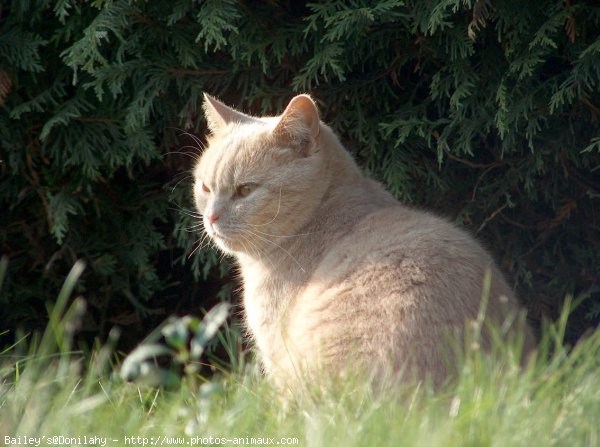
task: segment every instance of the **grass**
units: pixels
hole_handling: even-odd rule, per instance
[[[287,441],[300,446],[565,446],[600,446],[600,330],[583,340],[568,352],[561,342],[568,313],[558,322],[545,329],[538,356],[525,368],[520,368],[505,348],[496,357],[467,352],[461,361],[460,374],[453,382],[436,391],[423,386],[408,386],[377,394],[364,383],[337,383],[327,393],[302,395],[294,402],[285,401],[256,371],[252,364],[238,360],[233,372],[224,372],[208,380],[190,372],[176,387],[154,387],[125,382],[114,371],[115,357],[111,343],[86,354],[72,351],[73,322],[81,315],[83,304],[79,300],[68,309],[66,304],[81,268],[76,266],[67,280],[55,305],[49,309],[50,321],[47,331],[37,339],[23,339],[0,354],[0,444],[36,444],[24,437],[44,437],[39,446],[90,444],[98,437],[106,437],[106,446],[145,445],[205,445],[224,444],[222,437],[231,440],[229,444],[278,442]]]

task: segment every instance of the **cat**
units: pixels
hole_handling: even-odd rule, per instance
[[[369,372],[373,377],[393,374],[403,380],[430,380],[438,385],[448,378],[453,366],[448,356],[452,350],[450,333],[460,337],[467,323],[480,322],[486,272],[490,278],[485,320],[501,325],[520,309],[515,296],[489,254],[469,234],[436,215],[401,205],[381,184],[365,176],[331,129],[320,120],[316,103],[307,94],[294,97],[280,117],[253,117],[231,108],[205,94],[204,110],[210,132],[206,147],[194,169],[194,199],[207,235],[223,252],[236,258],[243,283],[243,309],[248,332],[256,347],[264,371],[278,387],[288,388],[319,377],[342,375],[349,370]],[[532,350],[534,340],[529,328],[522,324],[524,351]],[[484,325],[480,342],[483,349],[491,346],[490,334]]]

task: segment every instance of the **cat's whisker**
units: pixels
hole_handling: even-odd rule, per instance
[[[190,137],[192,140],[198,144],[198,147],[194,149],[197,149],[203,150],[205,149],[205,145],[203,141],[198,137],[197,136],[185,131],[181,134]]]
[[[259,260],[262,259],[263,254],[258,246],[259,245],[254,244],[251,239],[248,238],[242,234],[239,234],[243,241],[240,241],[245,252],[249,254],[254,256],[255,255],[257,256]],[[246,245],[244,242],[248,243],[248,248]]]
[[[202,239],[200,239],[195,243],[196,245],[196,246],[189,254],[187,260],[191,259],[196,252],[202,248]]]
[[[301,233],[290,235],[283,235],[273,234],[262,232],[258,230],[254,229],[253,231],[265,236],[281,238],[290,238],[295,237],[306,236],[319,233],[320,232],[311,232]]]
[[[195,228],[193,227],[202,228],[204,225],[203,220],[198,218],[197,216],[188,216],[190,219],[185,218],[184,223],[188,225],[184,228]]]
[[[198,144],[199,148],[204,149],[204,144],[200,138],[193,134],[182,129],[177,127],[171,126],[170,128],[174,129],[180,132],[179,136],[188,136]]]
[[[184,228],[184,231],[191,233],[195,233],[203,229],[203,224],[194,224],[196,225],[189,226]]]
[[[178,186],[184,181],[190,178],[193,178],[193,175],[191,174],[189,174],[187,175],[178,181],[177,182],[171,189],[171,193],[173,193]]]
[[[201,237],[195,242],[196,246],[189,255],[188,258],[189,259],[199,250],[204,249],[210,246],[213,242],[209,235],[206,231],[201,231]],[[204,223],[202,221],[190,228],[196,227],[197,230],[204,227]]]
[[[195,210],[186,208],[179,203],[175,202],[174,202],[172,207],[169,207],[170,210],[186,212],[187,213],[199,213]]]
[[[186,170],[176,175],[163,186],[166,188],[170,188],[170,192],[173,193],[178,186],[183,182],[191,178],[193,179],[193,172],[190,170]],[[171,188],[170,184],[171,185],[174,185],[173,184],[175,185]]]
[[[181,149],[192,149],[196,151],[198,150],[198,147],[190,145],[184,145],[186,146],[181,146]],[[192,156],[197,159],[201,158],[200,157],[200,155],[196,153],[192,153],[182,152],[182,154],[186,154]]]
[[[163,154],[162,155],[163,158],[170,155],[181,155],[186,156],[191,158],[195,161],[198,162],[201,157],[201,155],[196,153],[185,152],[185,151],[180,150],[178,151],[170,151]],[[187,145],[186,146],[182,146],[181,149],[193,149],[195,152],[199,149],[193,146]]]
[[[202,219],[203,215],[197,212],[192,211],[184,208],[182,207],[178,207],[180,208],[170,208],[171,210],[180,212],[190,217]]]
[[[183,177],[190,176],[193,174],[193,171],[189,169],[185,170],[184,170],[173,176],[173,177],[170,181],[170,182],[174,181],[180,177],[183,176]]]
[[[275,269],[275,265],[273,261],[265,251],[261,249],[259,245],[253,242],[250,238],[240,235],[243,239],[247,241],[253,251],[251,250],[246,250],[249,254],[257,256],[260,262],[264,256],[267,260],[271,265],[271,267]],[[241,244],[245,247],[243,248],[246,249],[245,244]]]
[[[203,229],[202,225],[197,224],[195,225],[189,226],[184,228],[185,231],[188,232],[196,232]]]
[[[267,238],[255,233],[251,230],[247,230],[249,233],[253,235],[259,239],[272,245],[280,249],[290,257],[298,266],[302,272],[307,272],[304,268],[292,254],[287,250],[280,245],[272,241]]]
[[[247,224],[253,227],[260,227],[268,225],[275,221],[279,214],[281,207],[282,191],[282,187],[280,187],[278,205],[278,207],[274,217],[268,222],[260,224]]]
[[[204,227],[204,224],[203,219],[195,219],[197,220],[193,221],[192,225],[189,226],[190,228],[195,227]]]
[[[201,219],[196,219],[194,223],[185,228],[205,228],[205,225],[203,219],[199,218]]]

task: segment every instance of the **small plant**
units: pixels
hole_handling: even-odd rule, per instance
[[[128,355],[122,365],[120,374],[123,379],[154,386],[174,386],[179,384],[182,376],[193,377],[200,371],[201,366],[200,359],[211,341],[216,335],[219,329],[225,322],[229,313],[229,303],[219,303],[206,314],[203,319],[190,316],[179,318],[171,317],[165,323],[155,330],[135,349]]]

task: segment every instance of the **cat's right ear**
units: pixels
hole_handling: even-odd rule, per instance
[[[203,107],[209,130],[213,133],[216,133],[228,124],[234,122],[239,122],[241,123],[255,120],[253,118],[232,108],[229,107],[208,94],[204,93],[204,100]]]
[[[293,98],[287,106],[274,130],[274,135],[285,144],[295,149],[303,155],[306,156],[310,155],[317,150],[317,141],[320,131],[320,123],[318,110],[316,105],[313,100],[309,95],[301,94]]]

